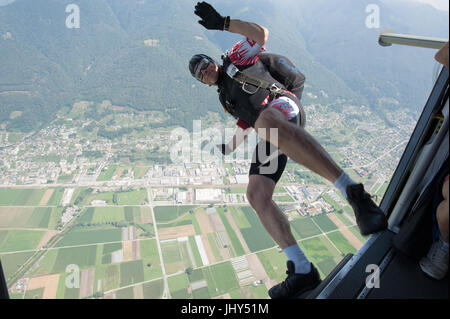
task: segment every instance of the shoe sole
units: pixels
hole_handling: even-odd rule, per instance
[[[366,236],[382,231],[386,230],[388,226],[388,224],[386,220],[385,219],[382,223],[382,224],[375,228],[371,229],[367,229],[363,231],[359,225],[357,226],[361,229],[360,230],[361,235]]]
[[[288,299],[305,299],[310,292],[318,286],[321,282],[321,281],[317,283],[310,286],[306,287],[300,291],[298,292],[294,295],[287,298]]]
[[[432,263],[428,261],[428,262],[421,260],[419,263],[419,265],[421,269],[423,272],[424,273],[431,278],[432,278],[436,280],[441,280],[446,277],[447,272],[437,274],[427,267],[430,267],[426,264],[428,263],[430,264]]]

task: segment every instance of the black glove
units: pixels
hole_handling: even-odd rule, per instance
[[[195,8],[195,14],[201,18],[198,22],[207,29],[212,30],[228,30],[230,21],[230,16],[225,17],[221,16],[211,5],[205,2],[198,2]]]

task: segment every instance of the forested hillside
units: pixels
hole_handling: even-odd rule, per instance
[[[171,116],[167,123],[190,127],[193,120],[210,110],[222,113],[215,89],[201,85],[190,76],[187,65],[192,54],[203,52],[219,60],[222,52],[239,40],[241,36],[224,32],[204,30],[198,23],[192,9],[197,1],[164,0],[17,0],[0,6],[0,126],[7,130],[32,131],[54,119],[56,112],[65,106],[69,111],[75,101],[85,100],[99,102],[109,99],[115,105],[128,106],[137,110],[154,109],[165,111]],[[416,110],[421,108],[431,85],[432,57],[434,52],[425,49],[381,48],[377,43],[377,37],[382,28],[392,27],[403,33],[411,32],[428,36],[448,36],[448,16],[428,6],[401,8],[378,1],[381,11],[381,29],[368,29],[363,25],[367,15],[365,8],[369,1],[346,0],[337,2],[328,0],[308,1],[243,0],[239,1],[210,1],[222,14],[262,24],[269,28],[271,34],[266,50],[288,56],[307,76],[307,92],[331,104],[337,99],[368,105],[374,108],[404,106]],[[80,28],[66,28],[66,6],[75,2],[80,9]],[[423,22],[423,26],[413,25],[407,17],[419,14]],[[305,103],[313,101],[305,94]]]

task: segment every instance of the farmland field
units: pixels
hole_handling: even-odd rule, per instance
[[[291,221],[290,223],[292,228],[295,230],[296,234],[298,234],[299,238],[294,234],[294,236],[297,240],[300,239],[308,238],[312,236],[317,235],[321,233],[320,231],[311,219],[303,217],[304,218],[297,218]]]
[[[276,246],[276,244],[267,232],[256,215],[256,213],[249,207],[243,207],[239,208],[244,212],[246,218],[252,227],[242,228],[240,230],[250,250],[250,251],[254,252]]]
[[[140,205],[145,201],[149,202],[148,201],[147,196],[147,191],[144,189],[138,189],[140,190],[135,190],[120,192],[116,192],[117,197],[117,201],[119,205]]]
[[[239,285],[233,268],[230,261],[218,264],[203,268],[203,273],[206,280],[208,284],[208,290],[211,296],[217,296],[239,287]]]
[[[283,252],[278,250],[277,248],[273,248],[262,252],[258,252],[257,255],[263,266],[268,276],[275,281],[280,282],[284,280],[286,276],[285,273],[286,267],[286,263],[287,259]]]
[[[190,210],[195,208],[197,206],[192,206],[188,205],[186,206],[159,206],[154,208],[155,218],[157,223],[162,222],[168,222],[173,220],[184,214]]]
[[[343,254],[351,253],[355,253],[356,249],[350,243],[342,234],[341,232],[337,231],[327,234],[328,237],[336,246]]]
[[[93,223],[97,223],[114,222],[125,221],[124,208],[122,207],[96,207],[94,210],[93,216],[91,222]]]
[[[29,230],[0,230],[0,252],[12,252],[28,250],[34,250],[37,246],[45,233],[45,231]]]
[[[96,246],[86,246],[82,247],[78,247],[64,248],[59,249],[56,261],[53,267],[52,273],[56,273],[65,272],[66,267],[71,264],[78,265],[80,268],[95,265],[97,248]]]
[[[189,297],[187,290],[189,286],[189,282],[186,274],[184,273],[178,275],[169,277],[168,279],[168,283],[170,292],[173,299],[185,299]]]
[[[34,253],[35,252],[23,252],[25,253],[20,253],[10,254],[0,255],[0,259],[4,273],[6,279],[7,279],[15,273],[25,261],[31,257]]]
[[[0,206],[38,206],[43,196],[47,189],[8,189],[0,188]]]
[[[0,209],[0,227],[5,228],[30,228],[51,229],[55,229],[57,222],[61,215],[63,208],[49,207],[6,207],[2,206]]]
[[[142,260],[138,260],[134,261],[126,262],[120,264],[120,287],[125,286],[137,283],[142,282],[144,281],[144,277]]]
[[[149,282],[143,284],[143,289],[144,299],[158,299],[162,297],[163,291],[163,279],[153,281]]]
[[[340,254],[331,244],[326,238],[325,236],[320,236],[308,239],[307,239],[300,242],[299,244],[301,248],[305,253],[306,257],[318,268],[320,273],[323,275],[328,274],[330,270],[331,272],[330,265],[335,266],[342,257]]]
[[[221,219],[223,224],[224,224],[226,231],[231,241],[231,243],[235,251],[237,256],[241,256],[245,254],[244,250],[237,236],[229,222],[226,217],[222,207],[218,207],[217,210]]]
[[[107,181],[111,180],[118,165],[112,164],[111,166],[110,164],[106,170],[104,169],[99,175],[97,179],[97,181]]]
[[[122,240],[122,233],[121,229],[117,228],[112,228],[110,229],[86,230],[77,230],[71,231],[65,235],[63,239],[58,242],[55,247],[60,247],[91,244],[110,242],[116,242]]]
[[[326,214],[322,214],[312,217],[312,220],[317,223],[317,224],[323,232],[329,232],[337,229],[337,227],[329,218]]]

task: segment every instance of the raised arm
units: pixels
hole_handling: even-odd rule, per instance
[[[225,30],[234,33],[240,34],[254,41],[262,46],[266,43],[269,35],[268,29],[258,24],[235,19],[231,20],[229,16],[223,17],[209,4],[205,2],[199,2],[195,7],[195,14],[201,18],[198,22],[207,29],[212,30]]]
[[[228,31],[234,33],[240,34],[254,41],[262,46],[266,43],[269,35],[268,29],[262,26],[255,23],[249,22],[234,19],[230,21],[230,25]]]

